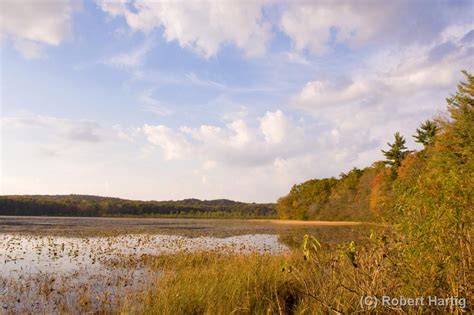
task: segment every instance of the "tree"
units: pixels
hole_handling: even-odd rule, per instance
[[[451,117],[452,124],[449,124],[449,128],[445,128],[446,137],[441,138],[446,138],[450,141],[444,141],[450,152],[455,152],[457,163],[466,164],[468,160],[472,159],[474,152],[474,76],[463,70],[463,74],[467,77],[467,82],[460,82],[458,85],[458,92],[447,99],[449,112]]]
[[[396,174],[396,171],[405,157],[406,157],[409,152],[405,145],[406,139],[402,136],[397,131],[394,136],[395,140],[393,144],[387,143],[390,148],[388,151],[381,150],[386,158],[385,164],[391,166],[392,170],[392,174]]]
[[[394,188],[394,208],[397,212],[392,212],[391,218],[395,228],[403,237],[402,252],[400,265],[410,267],[411,272],[400,273],[403,283],[410,283],[409,291],[405,294],[418,296],[439,295],[443,292],[455,292],[459,296],[472,296],[472,236],[474,217],[474,148],[474,76],[463,71],[468,80],[459,83],[457,91],[447,99],[450,118],[437,121],[440,130],[433,144],[425,148],[426,154],[412,154],[404,160],[397,173],[398,174]]]
[[[435,122],[430,120],[426,120],[425,122],[421,124],[420,128],[417,128],[416,132],[417,134],[413,136],[416,140],[415,141],[424,145],[425,147],[429,145],[433,144],[436,135],[439,129]]]

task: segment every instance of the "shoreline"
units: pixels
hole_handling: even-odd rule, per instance
[[[336,226],[349,225],[356,225],[369,224],[372,222],[350,221],[316,221],[294,220],[290,220],[270,219],[249,219],[249,221],[256,222],[262,222],[275,224],[290,225],[332,225]]]
[[[8,215],[0,214],[0,220],[5,219],[42,219],[46,220],[51,219],[81,219],[92,220],[97,219],[102,220],[106,220],[110,219],[115,220],[162,220],[160,219],[169,220],[183,219],[186,220],[196,220],[203,221],[207,220],[244,221],[259,223],[265,223],[287,225],[350,225],[373,224],[376,222],[364,221],[340,221],[318,220],[295,220],[272,218],[256,217],[246,217],[218,216],[214,217],[200,216],[170,216],[166,215],[160,216],[88,216],[59,216],[37,215],[38,216],[30,215]]]

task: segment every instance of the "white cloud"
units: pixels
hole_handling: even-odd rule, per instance
[[[57,46],[72,34],[72,27],[71,22],[73,11],[78,8],[78,4],[71,0],[61,1],[19,1],[8,0],[0,2],[0,37],[9,38],[14,42],[14,47],[27,58],[33,58],[42,56],[41,48],[45,45]]]
[[[252,132],[245,122],[242,120],[236,120],[226,126],[234,133],[229,138],[228,143],[233,147],[240,148],[244,148],[248,143],[249,145],[252,139]]]
[[[370,8],[366,13],[365,18],[362,18],[350,3],[318,1],[319,2],[293,2],[283,13],[281,17],[280,24],[281,29],[292,39],[296,50],[300,50],[307,48],[315,53],[323,53],[327,51],[327,47],[331,39],[331,27],[337,28],[337,38],[341,41],[360,41],[366,39],[371,36],[375,25],[371,25],[374,21],[370,18],[372,14]]]
[[[376,39],[377,44],[403,45],[415,43],[424,43],[432,41],[446,26],[451,25],[454,18],[459,24],[472,23],[472,5],[469,1],[455,5],[449,5],[443,2],[433,2],[428,5],[423,1],[414,2],[410,1],[344,1],[340,0],[330,1],[291,1],[284,7],[279,24],[281,30],[293,40],[294,49],[298,51],[306,49],[316,54],[327,53],[336,43],[343,43],[352,46],[357,46]]]
[[[365,79],[361,78],[355,78],[350,83],[342,84],[333,81],[319,80],[307,82],[299,94],[293,98],[293,103],[302,106],[308,105],[311,106],[329,106],[338,105],[355,101],[359,101],[366,95],[374,91]]]
[[[293,105],[316,111],[325,106],[342,106],[353,103],[377,106],[387,101],[410,97],[414,94],[424,94],[434,95],[436,91],[450,89],[454,86],[461,77],[460,70],[467,68],[472,68],[472,52],[474,48],[474,43],[464,42],[462,38],[474,28],[474,24],[467,24],[463,26],[449,27],[438,32],[438,36],[431,41],[423,44],[415,43],[405,46],[403,50],[399,50],[396,46],[383,47],[376,51],[355,67],[353,71],[344,73],[343,77],[336,75],[332,75],[330,80],[322,79],[307,82],[299,92],[291,100]]]
[[[265,0],[251,1],[174,1],[156,2],[137,0],[117,3],[106,1],[98,1],[98,5],[106,12],[113,16],[123,16],[131,29],[148,33],[157,28],[163,27],[163,35],[167,41],[177,41],[181,47],[190,48],[207,57],[211,57],[217,54],[222,45],[229,43],[233,44],[244,51],[248,56],[260,56],[265,52],[266,44],[270,37],[270,26],[263,21],[262,8]]]
[[[156,126],[151,126],[146,124],[143,128],[143,131],[147,138],[149,142],[153,144],[162,148],[164,152],[165,157],[167,160],[178,159],[184,159],[189,157],[190,144],[186,140],[183,135],[175,132],[171,129],[167,127],[162,125]]]
[[[468,25],[461,31],[449,31],[449,36],[444,35],[448,32],[443,30],[430,42],[422,44],[416,43],[407,46],[401,51],[393,47],[389,47],[378,50],[351,71],[344,73],[343,77],[334,75],[329,79],[317,79],[306,83],[297,94],[290,98],[292,105],[305,110],[321,122],[326,132],[324,136],[329,139],[328,145],[320,148],[325,152],[333,152],[334,159],[348,162],[351,156],[357,157],[351,162],[356,164],[363,159],[366,163],[381,158],[379,149],[384,147],[386,141],[392,140],[392,136],[395,131],[401,131],[407,138],[410,148],[415,146],[411,136],[421,122],[434,116],[446,108],[445,98],[454,90],[457,83],[462,78],[461,69],[473,72],[472,55],[474,44],[462,40],[471,29]]]
[[[127,6],[127,2],[128,4],[129,0],[108,0],[110,1],[104,0],[97,0],[97,3],[100,8],[105,12],[113,16],[118,16],[126,14],[128,11]]]
[[[286,137],[290,135],[292,127],[288,120],[280,110],[275,111],[277,112],[267,112],[261,119],[260,128],[265,137],[265,141],[272,143],[281,143]]]
[[[171,167],[176,163],[190,163],[195,166],[192,172],[187,167],[189,180],[199,180],[198,187],[192,188],[192,193],[203,190],[200,196],[217,198],[230,197],[235,199],[264,201],[273,200],[282,195],[296,182],[316,176],[328,176],[332,170],[340,171],[341,164],[335,165],[327,155],[327,144],[322,134],[318,134],[314,127],[292,119],[279,110],[267,112],[255,120],[237,118],[223,126],[202,125],[197,127],[168,128],[162,125],[156,126],[146,125],[143,130],[150,144],[159,148]],[[261,187],[257,192],[253,187]],[[317,164],[322,167],[314,168]]]

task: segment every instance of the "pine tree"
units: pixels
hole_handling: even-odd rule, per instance
[[[417,128],[416,132],[417,134],[413,136],[416,140],[415,141],[422,144],[426,146],[433,144],[436,135],[438,131],[438,127],[435,122],[430,120],[426,120],[425,122],[421,124],[420,128]]]
[[[381,150],[386,158],[385,164],[390,165],[392,169],[394,175],[403,160],[409,152],[405,145],[406,139],[402,136],[397,131],[394,136],[395,140],[393,144],[387,143],[390,148],[388,151]]]
[[[463,164],[472,161],[472,157],[474,153],[474,76],[463,70],[463,74],[467,77],[467,82],[460,82],[458,85],[458,91],[453,95],[447,99],[449,112],[453,123],[448,130],[449,131],[447,137],[450,141],[445,141],[451,152],[457,152],[456,155],[460,158],[459,163]]]

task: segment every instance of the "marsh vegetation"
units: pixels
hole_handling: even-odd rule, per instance
[[[135,312],[148,312],[152,307],[158,310],[161,306],[153,304],[151,297],[158,286],[171,293],[183,289],[177,286],[170,292],[168,288],[172,276],[185,277],[191,282],[186,285],[196,284],[195,280],[216,281],[220,278],[204,272],[220,274],[227,269],[241,280],[250,269],[258,266],[267,273],[273,265],[280,264],[301,242],[301,235],[312,233],[330,243],[345,242],[352,238],[363,239],[371,228],[367,224],[325,225],[304,225],[276,224],[263,220],[231,220],[99,218],[5,217],[0,217],[0,260],[2,264],[0,271],[0,304],[3,313],[11,314],[24,313],[41,313],[116,312],[129,309]],[[208,291],[210,300],[214,290],[223,290],[222,283],[212,289],[206,286],[206,281],[201,281],[202,285],[199,290]],[[170,303],[168,312],[178,311]],[[136,303],[137,299],[143,299],[144,303]],[[143,310],[137,306],[147,305]],[[228,284],[234,281],[229,277]],[[226,308],[233,307],[231,302]],[[188,293],[181,291],[184,297]]]

